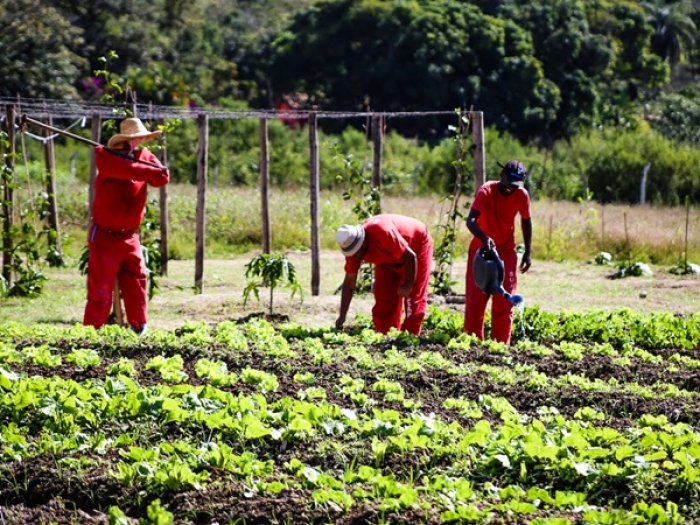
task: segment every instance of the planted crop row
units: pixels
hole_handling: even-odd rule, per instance
[[[141,338],[121,328],[0,326],[0,475],[0,500],[5,520],[40,523],[50,513],[52,522],[127,523],[138,516],[146,523],[251,523],[277,521],[316,523],[464,522],[595,523],[683,523],[699,517],[700,447],[697,396],[691,387],[697,370],[688,335],[672,335],[679,322],[657,329],[670,333],[660,349],[634,337],[590,340],[591,329],[574,337],[550,342],[554,322],[538,337],[518,341],[511,348],[461,335],[455,317],[432,309],[422,338],[398,332],[377,335],[362,318],[350,334],[286,324],[276,327],[262,321],[187,324],[172,332],[155,330]],[[569,330],[574,318],[590,325],[590,318],[561,314],[558,329]],[[526,311],[525,324],[551,315]],[[684,330],[697,320],[686,318]]]

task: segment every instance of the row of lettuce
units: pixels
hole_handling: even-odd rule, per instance
[[[458,316],[432,309],[422,338],[395,331],[384,337],[370,330],[367,318],[351,334],[290,324],[274,327],[261,319],[243,323],[186,323],[176,331],[154,331],[141,338],[119,327],[90,328],[11,324],[0,325],[0,439],[3,461],[0,491],[11,504],[26,498],[27,482],[9,474],[18,466],[52,456],[60,473],[97,481],[103,473],[126,490],[137,488],[163,523],[179,514],[168,496],[227,484],[236,487],[242,497],[277,497],[292,490],[308,499],[308,506],[333,518],[365,504],[388,514],[416,510],[438,514],[441,521],[484,523],[500,517],[525,516],[532,523],[683,523],[700,516],[697,496],[700,488],[700,437],[691,407],[698,405],[697,392],[679,387],[671,378],[696,376],[700,361],[693,356],[700,340],[700,317],[636,314],[630,311],[550,314],[527,308],[515,331],[521,337],[510,347],[492,342],[482,342],[461,333]],[[660,412],[617,414],[614,401],[623,395],[670,404],[689,415],[683,423]],[[617,370],[647,366],[658,371],[653,382],[626,380],[624,373],[601,378],[577,365],[602,359]],[[531,392],[552,403],[525,410],[517,408],[512,392]],[[444,378],[456,384],[479,383],[479,395],[459,395],[459,389],[435,394]],[[574,392],[581,405],[568,415],[556,404],[557,394]],[[116,524],[129,505],[116,494],[109,518]],[[549,364],[562,363],[557,374],[545,373]]]

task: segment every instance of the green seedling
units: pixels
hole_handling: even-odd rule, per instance
[[[273,315],[273,308],[274,290],[281,284],[291,289],[291,299],[298,292],[300,296],[300,302],[303,302],[303,294],[301,286],[298,281],[296,275],[296,271],[293,264],[283,255],[276,255],[263,253],[253,258],[250,262],[246,264],[246,270],[245,277],[249,280],[243,292],[245,306],[252,292],[259,301],[259,287],[265,287],[269,288],[269,314]]]

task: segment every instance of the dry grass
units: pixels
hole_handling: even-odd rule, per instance
[[[536,259],[557,261],[572,260],[584,261],[592,258],[600,251],[609,251],[623,261],[630,255],[632,259],[659,264],[674,265],[681,261],[685,250],[686,210],[682,208],[618,205],[601,205],[593,203],[552,202],[542,200],[533,202],[533,254]],[[258,189],[233,187],[209,187],[207,202],[207,257],[219,259],[254,249],[261,245],[261,201]],[[309,247],[310,204],[307,190],[284,190],[272,188],[269,195],[273,250]],[[171,185],[169,189],[170,201],[170,253],[177,258],[192,259],[194,255],[196,188],[191,185]],[[436,240],[441,232],[438,226],[444,222],[450,204],[435,197],[383,196],[382,211],[413,216],[427,223]],[[357,200],[343,201],[339,191],[323,190],[320,195],[321,248],[331,250],[335,248],[334,229],[344,222],[357,221],[352,208]],[[77,241],[72,244],[74,252],[84,240],[84,187],[65,188],[61,196],[66,211],[64,229]],[[700,263],[700,208],[691,208],[688,218],[688,256],[690,262]],[[471,237],[463,223],[459,226],[457,253],[462,255]],[[461,201],[468,204],[473,198],[466,197]],[[155,199],[158,195],[153,191],[150,198]]]
[[[521,277],[520,288],[528,306],[539,304],[544,310],[617,308],[628,307],[642,311],[662,311],[688,313],[700,311],[700,276],[673,276],[667,270],[681,260],[685,242],[686,209],[648,206],[619,206],[538,201],[533,203],[533,268]],[[245,285],[245,265],[256,253],[249,251],[236,255],[240,247],[213,241],[208,234],[203,294],[194,294],[194,260],[170,260],[168,276],[159,279],[161,289],[150,305],[151,325],[164,328],[174,328],[189,320],[217,321],[239,317],[266,309],[267,293],[263,289],[260,303],[253,298],[244,308],[242,292]],[[288,315],[295,321],[305,325],[332,325],[337,314],[339,298],[334,292],[342,282],[342,258],[335,248],[334,230],[340,223],[353,221],[352,204],[328,192],[321,192],[322,246],[320,296],[310,295],[311,262],[309,251],[285,251],[296,268],[305,293],[303,302],[290,300],[285,290],[275,291],[275,312]],[[35,300],[0,298],[0,321],[39,322],[70,324],[81,323],[85,298],[85,280],[73,263],[69,268],[44,270],[49,279],[44,294]],[[223,229],[236,233],[239,228],[257,229],[260,198],[256,190],[215,188],[208,203],[207,227]],[[273,245],[302,246],[309,236],[308,192],[272,190],[271,209]],[[411,215],[426,222],[437,239],[440,234],[439,226],[449,205],[433,197],[384,197],[383,212]],[[619,261],[625,258],[629,239],[632,260],[651,262],[655,277],[608,280],[614,268],[586,264],[600,250],[611,251]],[[170,235],[193,252],[195,187],[190,186],[171,186],[171,201],[187,208],[177,214],[188,219],[173,226]],[[470,237],[464,225],[460,225],[456,258],[452,273],[458,292],[464,288],[465,253]],[[700,263],[700,210],[693,208],[689,215],[689,262]],[[348,318],[360,313],[369,315],[372,303],[371,297],[355,297]],[[73,246],[83,245],[85,236],[77,222],[73,227]],[[255,237],[248,240],[255,247]],[[283,242],[290,238],[297,239],[290,243]]]
[[[608,251],[624,257],[629,245],[633,259],[640,259],[650,262],[664,262],[676,265],[681,259],[685,248],[687,224],[689,262],[697,262],[700,257],[700,210],[696,208],[687,209],[683,208],[657,207],[649,205],[602,205],[595,203],[580,204],[564,202],[550,202],[538,201],[533,204],[533,220],[535,232],[533,243],[542,258],[558,260],[569,258],[581,259],[592,256],[599,251]],[[584,257],[570,257],[577,252]]]

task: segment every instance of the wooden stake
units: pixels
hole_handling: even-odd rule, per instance
[[[689,224],[690,204],[690,200],[686,197],[686,211],[685,230],[685,234],[684,257],[684,272],[687,271],[688,265],[688,238]]]
[[[121,292],[118,280],[117,279],[114,286],[112,296],[112,300],[113,312],[115,316],[115,321],[118,326],[123,326],[124,324]]]
[[[271,253],[271,233],[269,203],[269,164],[270,160],[268,132],[268,123],[266,118],[260,118],[259,123],[260,164],[260,185],[262,218],[262,251],[267,254]]]
[[[168,200],[168,184],[159,187],[160,221],[160,225],[161,241],[160,246],[161,268],[161,274],[167,277],[168,271],[169,237],[169,223]],[[167,167],[167,150],[165,145],[160,151],[159,158],[163,165]]]
[[[9,149],[8,153],[5,157],[5,163],[8,169],[3,176],[3,181],[4,191],[2,204],[3,216],[3,259],[2,274],[8,291],[13,285],[12,258],[13,245],[12,238],[10,233],[13,225],[14,209],[14,169],[15,147],[15,113],[13,105],[6,105],[6,118]]]
[[[475,148],[474,153],[474,180],[475,192],[484,184],[486,179],[485,158],[484,133],[483,112],[471,112],[472,122],[472,131]]]
[[[319,214],[319,156],[317,126],[317,116],[316,112],[309,112],[309,127],[310,167],[310,203],[311,225],[311,248],[312,264],[311,287],[313,296],[318,296],[320,293],[320,237]]]
[[[381,190],[382,186],[382,164],[384,136],[384,116],[380,114],[376,114],[372,116],[372,130],[373,152],[372,177],[372,189]],[[379,203],[378,213],[381,213],[381,204]]]
[[[92,207],[94,200],[94,187],[95,179],[97,175],[96,158],[95,150],[93,148],[90,153],[89,184],[88,216],[89,218],[88,231],[90,231],[92,224]],[[89,143],[98,145],[101,137],[101,127],[102,121],[99,114],[93,114],[91,118],[91,135],[92,139]]]
[[[206,220],[206,195],[208,168],[208,115],[198,115],[198,126],[199,130],[198,139],[197,172],[197,196],[196,219],[196,242],[195,265],[195,286],[197,293],[201,294],[203,287],[204,259],[205,242]]]
[[[50,137],[46,140],[45,147],[46,179],[46,189],[48,197],[49,212],[48,217],[48,221],[50,228],[54,230],[56,235],[55,240],[49,239],[49,244],[51,248],[62,255],[62,246],[60,234],[60,228],[58,216],[58,207],[56,195],[55,162],[54,141]],[[49,117],[49,125],[52,125],[51,117]],[[47,137],[49,132],[47,130]]]

